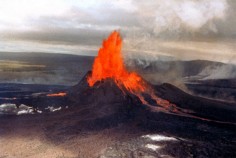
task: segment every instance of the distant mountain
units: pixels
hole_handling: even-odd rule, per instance
[[[0,76],[2,76],[0,80],[1,83],[17,83],[40,84],[47,84],[74,85],[77,81],[81,79],[86,72],[90,70],[94,57],[88,56],[70,55],[66,54],[44,53],[20,53],[4,52],[0,52]]]
[[[47,53],[22,53],[4,52],[0,52],[0,77],[1,75],[0,83],[8,82],[9,83],[18,83],[41,84],[50,84],[73,85],[85,75],[91,68],[94,58],[95,57],[89,56],[84,56],[63,54]],[[212,79],[219,79],[236,78],[236,66],[228,64],[218,62],[202,60],[182,61],[174,61],[173,59],[169,60],[161,58],[158,60],[154,60],[150,61],[145,59],[139,59],[130,59],[126,60],[126,65],[130,71],[136,71],[146,79],[154,84],[158,84],[167,82],[172,84],[179,85],[179,83],[188,82],[194,80],[205,79],[203,80]]]

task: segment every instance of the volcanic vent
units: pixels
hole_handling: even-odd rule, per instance
[[[124,64],[121,51],[122,47],[122,40],[119,32],[115,31],[110,34],[110,35],[105,41],[104,39],[102,46],[99,51],[98,55],[95,59],[93,64],[92,71],[87,74],[78,85],[73,88],[70,94],[74,100],[83,104],[100,103],[131,102],[136,105],[141,104],[153,107],[152,105],[155,105],[155,110],[173,113],[182,113],[180,109],[176,108],[176,106],[168,101],[161,98],[157,96],[155,91],[153,87],[140,76],[134,72],[129,72],[126,68]]]

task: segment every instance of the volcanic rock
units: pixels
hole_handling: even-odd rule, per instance
[[[114,119],[118,119],[122,118],[126,119],[132,117],[136,109],[141,106],[141,103],[137,97],[131,94],[126,91],[122,91],[117,85],[113,79],[109,78],[98,82],[92,87],[89,86],[87,82],[87,77],[92,74],[90,73],[92,72],[88,72],[79,83],[71,88],[68,92],[68,97],[71,102],[72,102],[72,106],[75,108],[81,108],[85,107],[90,109],[96,117],[97,118],[101,118],[115,115],[119,118],[112,118]]]
[[[234,103],[230,103],[199,97],[191,95],[172,85],[167,83],[157,86],[155,86],[155,88],[157,95],[164,99],[165,99],[173,103],[179,107],[187,110],[192,111],[192,115],[200,117],[217,121],[234,122],[235,124],[236,118],[236,104]]]
[[[91,109],[96,117],[101,118],[113,115],[118,115],[120,119],[122,117],[127,118],[136,117],[142,120],[146,120],[150,119],[150,115],[160,115],[160,112],[165,113],[177,115],[190,118],[213,122],[234,124],[236,119],[235,112],[236,114],[236,109],[234,104],[217,101],[199,97],[193,96],[187,93],[172,85],[166,83],[158,86],[148,85],[155,90],[155,95],[168,101],[173,104],[178,111],[173,113],[172,107],[162,107],[166,109],[158,111],[158,107],[161,107],[161,105],[159,105],[152,100],[148,94],[143,94],[144,98],[150,105],[148,106],[143,104],[138,97],[128,91],[124,89],[122,91],[120,88],[112,78],[105,79],[97,82],[91,88],[87,82],[87,78],[92,72],[88,72],[79,83],[71,88],[68,93],[68,99],[72,102],[73,106],[79,108],[83,107],[87,107]]]

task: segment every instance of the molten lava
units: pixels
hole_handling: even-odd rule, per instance
[[[167,101],[156,96],[154,91],[137,73],[133,72],[129,72],[125,67],[122,56],[121,52],[122,44],[122,40],[118,31],[113,31],[107,39],[103,41],[103,44],[98,53],[98,56],[95,58],[94,63],[92,69],[92,74],[87,79],[89,86],[91,87],[98,81],[100,81],[107,78],[111,78],[114,79],[118,86],[123,92],[127,90],[131,93],[137,96],[143,104],[148,105],[150,104],[144,99],[143,95],[144,93],[148,94],[152,99],[156,101],[157,104],[161,106],[157,109],[164,111],[170,111],[174,112],[179,111],[174,104],[172,104]]]
[[[58,92],[60,93],[47,94],[48,97],[62,97],[66,96],[66,93],[62,92]]]
[[[118,32],[114,30],[110,35],[107,40],[104,40],[102,48],[99,49],[98,55],[95,59],[93,66],[92,73],[92,75],[88,78],[88,82],[90,86],[92,86],[98,81],[108,78],[113,78],[116,82],[120,88],[124,86],[126,89],[134,93],[147,91],[146,90],[146,88],[145,83],[139,75],[133,72],[128,72],[125,67],[124,64],[121,52],[122,44],[122,40]]]

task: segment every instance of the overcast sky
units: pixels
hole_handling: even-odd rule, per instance
[[[66,53],[91,55],[95,55],[99,46],[104,38],[113,30],[120,30],[124,40],[124,53],[131,55],[155,56],[159,54],[185,59],[202,59],[215,60],[227,62],[232,62],[236,61],[236,48],[235,44],[236,32],[236,0],[112,0],[20,0],[0,0],[0,51],[29,52],[43,52]]]

